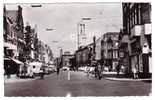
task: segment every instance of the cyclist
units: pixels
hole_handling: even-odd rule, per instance
[[[99,63],[97,69],[98,67],[98,79],[100,80],[102,78],[102,74],[100,73],[102,73],[102,69],[100,64]]]
[[[102,77],[101,73],[102,69],[101,71],[101,65],[99,64],[97,65],[96,65],[94,70],[95,72],[95,77],[99,79],[99,81]]]

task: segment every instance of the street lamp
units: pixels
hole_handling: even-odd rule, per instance
[[[46,28],[46,31],[52,31],[56,29],[50,28]]]
[[[54,43],[58,43],[58,41],[56,40],[51,41]]]
[[[31,5],[31,7],[42,7],[41,3],[40,5],[36,4],[35,5]]]
[[[91,20],[91,18],[82,18],[82,20]]]

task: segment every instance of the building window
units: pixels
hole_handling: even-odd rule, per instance
[[[128,17],[127,19],[127,33],[130,33],[129,29],[130,31],[130,21]]]
[[[149,9],[150,21],[151,23],[152,17],[152,13],[151,8],[151,4],[149,4]]]
[[[135,24],[135,19],[134,12],[132,12],[132,28]]]
[[[118,57],[118,51],[116,49],[116,60]]]
[[[130,17],[128,18],[130,18],[129,22],[130,24],[130,30],[132,27],[132,17],[130,12]]]
[[[135,24],[139,24],[137,22],[138,19],[137,18],[137,9],[135,9]]]
[[[142,6],[138,5],[138,24],[141,24],[141,7]]]
[[[150,12],[150,7],[148,3],[145,3],[143,4],[141,10],[142,8],[142,18],[143,24],[148,23],[152,22],[151,21]]]

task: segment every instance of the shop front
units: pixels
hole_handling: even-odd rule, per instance
[[[9,57],[5,57],[4,60],[4,75],[7,75],[8,77],[9,78],[11,74],[16,74],[18,78],[18,75],[19,77],[21,67],[25,64],[20,61],[16,59]]]

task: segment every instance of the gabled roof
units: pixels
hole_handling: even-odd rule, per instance
[[[129,39],[128,35],[125,35],[123,36],[121,41],[124,43],[129,43]]]

